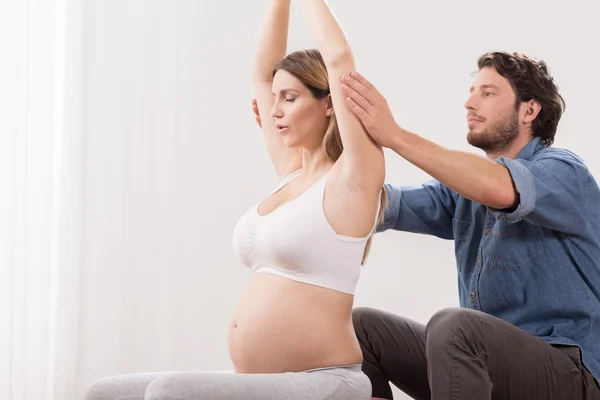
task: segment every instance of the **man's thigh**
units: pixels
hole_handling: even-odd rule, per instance
[[[440,312],[433,316],[427,327],[427,353],[432,356],[438,349],[440,355],[445,354],[447,359],[440,359],[440,365],[447,365],[447,371],[443,371],[459,392],[470,388],[481,387],[480,382],[486,383],[493,399],[595,399],[599,392],[589,385],[589,373],[582,364],[577,347],[556,347],[501,319],[482,312],[466,309],[449,309]],[[436,362],[428,357],[428,363]],[[446,386],[442,381],[440,386]]]

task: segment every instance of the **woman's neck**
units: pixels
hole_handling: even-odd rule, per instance
[[[313,177],[321,175],[330,169],[333,163],[326,154],[320,146],[319,148],[312,151],[302,149],[302,165],[303,175],[306,177]]]

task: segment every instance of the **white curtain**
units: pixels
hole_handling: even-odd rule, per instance
[[[78,301],[78,278],[81,254],[82,140],[81,128],[82,116],[82,2],[67,0],[3,0],[0,4],[0,147],[0,400],[48,400],[73,398],[77,359]]]

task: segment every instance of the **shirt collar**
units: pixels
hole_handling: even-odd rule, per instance
[[[541,141],[541,137],[536,136],[528,142],[518,153],[514,159],[518,159],[531,160],[536,152],[545,146]]]

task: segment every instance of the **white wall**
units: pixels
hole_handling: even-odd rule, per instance
[[[228,319],[251,275],[233,258],[231,236],[237,219],[277,183],[250,108],[252,93],[250,66],[266,1],[138,0],[88,0],[86,14],[85,93],[84,240],[82,298],[80,389],[96,377],[118,373],[174,369],[230,369],[226,340]],[[585,159],[593,173],[600,176],[600,162],[596,154],[600,82],[597,78],[600,29],[593,19],[592,2],[576,1],[552,5],[546,0],[500,2],[489,0],[411,2],[374,0],[333,0],[329,1],[349,37],[359,68],[387,97],[396,117],[405,127],[445,146],[467,150],[464,104],[479,54],[492,48],[524,52],[546,59],[567,102],[567,111],[559,127],[556,144],[570,148]],[[437,309],[458,305],[453,243],[417,235],[392,232],[376,236],[370,260],[357,289],[356,303],[385,309],[425,322]],[[428,177],[392,153],[387,153],[387,182],[415,185]],[[298,6],[294,1],[290,50],[313,46]]]

